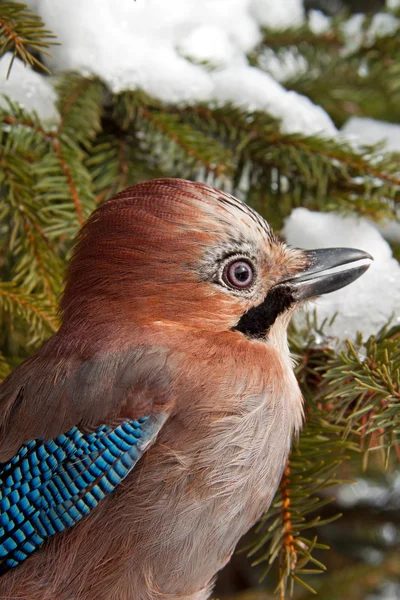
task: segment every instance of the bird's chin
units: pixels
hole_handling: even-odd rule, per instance
[[[373,258],[367,253],[360,250],[348,248],[329,248],[316,250],[301,250],[306,261],[307,266],[291,278],[280,282],[270,289],[261,304],[252,308],[242,316],[234,329],[252,338],[260,338],[265,337],[279,315],[312,298],[338,290],[348,285],[360,277],[369,267]],[[352,265],[348,268],[342,268],[346,265]]]

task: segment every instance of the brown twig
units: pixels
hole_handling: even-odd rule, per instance
[[[84,222],[83,212],[78,192],[75,185],[69,166],[67,162],[64,158],[62,153],[60,141],[56,137],[53,141],[53,148],[60,161],[61,166],[68,185],[70,190],[71,196],[74,204],[78,219],[79,225],[82,226]]]
[[[283,548],[282,552],[284,556],[290,558],[290,569],[293,570],[297,561],[297,555],[294,543],[294,540],[290,509],[291,505],[290,490],[289,491],[290,477],[290,459],[288,459],[282,478],[280,485],[280,491],[282,499],[282,505],[281,510],[283,524],[284,522]],[[284,578],[282,578],[280,586],[280,599],[285,600],[285,591]],[[283,558],[281,565],[281,572],[283,568],[282,564],[288,562]]]

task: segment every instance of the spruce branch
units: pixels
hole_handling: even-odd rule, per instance
[[[140,112],[144,109],[148,111],[154,110],[157,111],[166,109],[161,101],[152,97],[139,88],[135,90],[129,90],[113,95],[111,105],[111,119],[117,124],[118,128],[125,132],[131,131],[140,115]]]
[[[318,48],[321,54],[326,50],[330,52],[336,52],[343,47],[345,40],[342,28],[348,16],[342,13],[331,19],[330,28],[319,33],[315,33],[307,22],[297,27],[288,27],[276,29],[266,27],[262,27],[261,31],[262,37],[258,47],[254,52],[259,52],[262,47],[267,47],[276,50],[283,48],[298,48],[302,51],[307,51],[309,47]]]
[[[49,153],[41,158],[36,167],[37,177],[36,192],[40,194],[45,203],[42,211],[48,222],[46,233],[51,238],[62,236],[67,237],[71,242],[80,227],[95,207],[90,176],[85,164],[85,154],[82,149],[63,133],[59,138],[54,138]]]
[[[12,103],[8,100],[10,104],[10,110],[16,114],[8,114],[2,111],[0,117],[1,122],[13,126],[19,126],[27,129],[39,135],[41,140],[42,139],[49,141],[55,138],[56,136],[55,132],[43,128],[35,114],[27,115],[19,105]]]
[[[269,72],[281,61],[284,73],[287,62],[297,65],[297,69],[289,69],[286,76],[282,80],[286,88],[305,95],[324,108],[339,127],[349,116],[357,115],[398,122],[400,116],[399,109],[399,63],[400,47],[398,30],[385,34],[372,34],[370,29],[372,17],[365,18],[360,41],[353,49],[349,48],[343,28],[347,18],[345,13],[333,19],[329,30],[320,34],[313,33],[307,25],[297,28],[281,30],[264,30],[262,41],[249,56],[250,63]],[[271,64],[271,55],[276,59]]]
[[[46,235],[53,237],[63,234],[72,238],[94,207],[94,201],[91,191],[91,185],[90,176],[84,164],[85,155],[84,150],[65,133],[59,133],[50,128],[46,128],[40,121],[37,115],[24,110],[11,103],[7,109],[0,109],[0,123],[4,123],[7,127],[3,130],[4,134],[10,138],[27,139],[24,148],[20,145],[13,150],[13,156],[19,156],[21,160],[28,160],[31,171],[35,179],[35,193],[41,196],[41,215],[47,222],[45,230]],[[34,147],[33,142],[37,144],[34,156],[26,156]]]
[[[53,307],[49,306],[45,298],[37,294],[30,294],[21,288],[12,283],[2,282],[0,285],[0,305],[2,312],[8,315],[11,319],[12,327],[19,328],[21,322],[26,324],[29,328],[26,332],[26,347],[35,346],[44,341],[53,333],[57,330],[58,325]]]
[[[324,384],[320,392],[321,401],[329,404],[328,420],[345,428],[346,435],[351,439],[358,442],[364,456],[363,465],[365,469],[371,451],[381,451],[384,467],[388,466],[391,450],[398,449],[400,438],[400,351],[399,346],[400,326],[390,328],[386,327],[375,336],[371,336],[365,343],[355,346],[347,340],[345,350],[329,360],[323,378]]]
[[[282,599],[293,595],[294,584],[297,583],[314,593],[307,576],[323,573],[325,567],[315,556],[315,551],[328,547],[319,543],[317,537],[305,537],[306,531],[327,524],[340,517],[337,513],[329,514],[324,520],[320,517],[323,507],[333,501],[324,490],[347,482],[339,475],[342,465],[351,458],[357,462],[361,459],[366,469],[368,453],[377,449],[382,453],[382,466],[389,467],[389,450],[398,450],[400,429],[399,420],[399,384],[400,354],[399,347],[400,327],[386,327],[363,343],[359,338],[357,348],[348,341],[342,350],[335,350],[336,341],[325,337],[323,332],[324,324],[318,325],[315,313],[301,329],[292,325],[290,336],[291,347],[298,363],[297,374],[305,399],[306,423],[298,441],[294,442],[292,452],[283,474],[279,490],[269,510],[260,521],[256,531],[256,540],[250,548],[250,556],[257,556],[254,564],[266,563],[265,576],[278,561],[279,579],[277,591]]]
[[[50,54],[46,49],[55,44],[56,37],[52,32],[45,28],[44,24],[39,16],[37,15],[23,3],[5,2],[1,2],[0,29],[0,56],[3,56],[6,52],[11,51],[12,56],[8,70],[7,78],[9,74],[15,57],[19,57],[25,64],[31,67],[37,67],[47,72],[50,72],[35,55],[34,52],[41,52],[48,55]]]
[[[374,146],[366,146],[356,149],[344,141],[322,137],[282,133],[278,122],[267,114],[259,112],[247,112],[229,105],[215,109],[198,106],[180,111],[180,118],[212,133],[214,137],[233,150],[238,171],[234,176],[235,183],[240,180],[240,167],[245,168],[254,194],[257,189],[268,199],[268,195],[282,200],[281,221],[298,204],[316,210],[338,210],[356,213],[379,219],[385,216],[393,216],[395,206],[400,200],[400,179],[398,173],[398,161],[396,156],[377,154]],[[267,211],[271,208],[271,202],[265,201],[265,207]],[[270,218],[270,213],[261,210],[266,217]],[[233,190],[240,193],[240,187]]]
[[[92,178],[96,204],[100,203],[123,189],[141,181],[169,176],[168,170],[163,170],[151,153],[146,152],[142,147],[143,140],[134,133],[129,133],[121,131],[119,135],[105,134],[98,136],[91,147],[90,155],[86,163]],[[103,167],[107,163],[107,170]]]
[[[216,176],[229,175],[233,169],[231,153],[217,141],[202,133],[188,123],[184,123],[177,115],[153,111],[143,108],[139,117],[144,125],[143,130],[149,136],[149,140],[153,147],[153,152],[158,150],[160,160],[167,160],[172,169],[181,157],[186,159],[186,167],[190,170],[197,167],[203,167],[207,173],[211,172]],[[143,123],[147,120],[147,125]]]
[[[349,597],[353,600],[364,600],[368,592],[374,592],[382,581],[393,579],[395,581],[399,579],[400,573],[400,556],[398,552],[392,550],[383,560],[377,564],[362,564],[350,565],[343,569],[337,569],[322,579],[318,588],[319,597],[324,600],[342,600]],[[301,600],[311,600],[315,598],[314,594],[306,594],[301,596]]]
[[[105,88],[104,84],[97,78],[85,77],[77,73],[71,72],[59,77],[56,87],[58,94],[58,101],[57,105],[60,115],[60,122],[57,129],[57,134],[58,138],[64,132],[73,136],[75,143],[82,144],[86,149],[101,127],[101,119],[104,107],[103,105]]]
[[[7,222],[7,234],[4,248],[9,257],[8,264],[9,274],[13,281],[24,286],[27,291],[44,293],[51,304],[55,304],[55,294],[59,292],[61,284],[62,265],[55,251],[44,232],[45,224],[41,218],[41,203],[35,192],[35,181],[34,172],[31,165],[40,156],[41,143],[43,147],[42,133],[23,127],[6,132],[0,132],[0,186],[4,187],[7,194],[7,202],[2,204],[1,219]],[[33,147],[32,142],[37,142]]]
[[[115,97],[113,116],[117,115],[118,125],[122,131],[139,139],[144,154],[151,156],[162,172],[183,177],[199,175],[199,166],[203,167],[202,176],[207,177],[209,170],[220,187],[233,186],[233,191],[246,199],[248,193],[254,197],[262,193],[266,199],[265,209],[272,209],[267,195],[275,197],[274,207],[280,214],[280,218],[272,217],[275,225],[278,220],[279,225],[292,208],[300,203],[312,209],[339,210],[366,215],[377,219],[394,214],[395,206],[399,201],[399,189],[398,162],[395,156],[378,154],[375,147],[365,146],[356,149],[342,140],[332,140],[323,137],[281,133],[279,121],[264,113],[246,111],[228,104],[218,107],[199,105],[178,108],[170,105],[163,105],[140,93],[126,92]],[[250,189],[240,189],[243,174],[250,184]],[[214,165],[227,164],[229,170],[214,169]],[[271,213],[263,211],[266,217],[271,219]]]
[[[84,220],[84,215],[78,187],[69,162],[66,157],[66,154],[62,145],[59,139],[55,139],[53,143],[53,148],[61,166],[69,191],[69,193],[72,199],[77,218],[78,225],[82,227]],[[73,161],[74,158],[70,152],[70,157]],[[75,150],[79,153],[78,149]]]

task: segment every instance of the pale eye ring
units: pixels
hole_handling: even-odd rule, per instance
[[[254,268],[249,261],[242,259],[236,259],[228,264],[225,268],[223,274],[223,279],[225,283],[231,287],[238,289],[244,289],[249,287],[252,283],[254,279]]]

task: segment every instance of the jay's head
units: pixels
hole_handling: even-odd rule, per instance
[[[139,184],[126,190],[107,202],[94,213],[82,230],[69,270],[66,289],[61,305],[64,324],[92,327],[130,328],[136,326],[159,326],[190,327],[214,332],[234,330],[253,338],[267,336],[276,321],[287,324],[293,310],[305,300],[340,288],[352,282],[368,268],[368,264],[359,265],[359,260],[372,258],[363,251],[348,249],[305,250],[290,248],[278,240],[265,220],[245,204],[231,196],[202,184],[176,179],[161,179]],[[328,273],[328,269],[352,263],[339,273]]]

